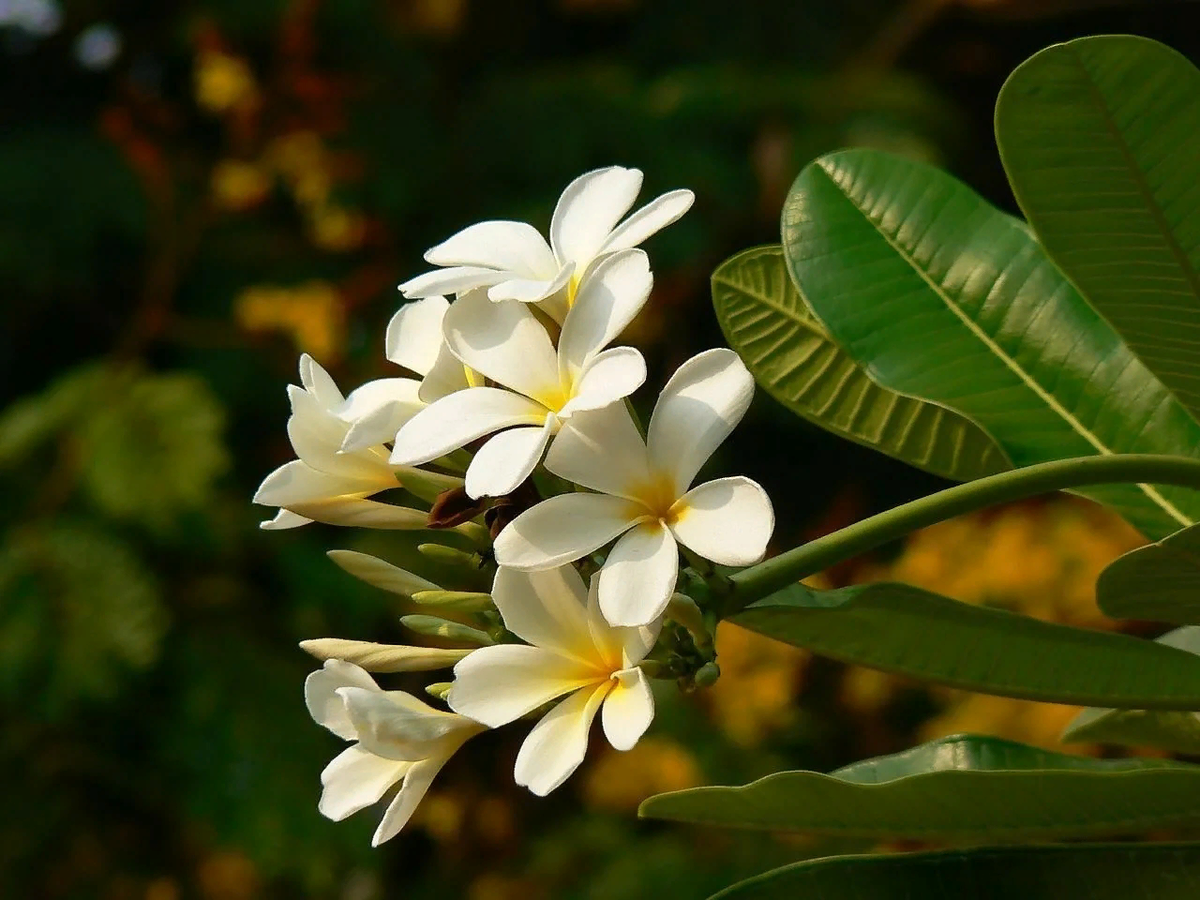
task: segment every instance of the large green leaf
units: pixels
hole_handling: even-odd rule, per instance
[[[1002,158],[1017,199],[1048,252],[1086,297],[1108,319],[1149,368],[1194,412],[1200,414],[1200,203],[1200,71],[1171,48],[1134,36],[1097,36],[1050,47],[1023,63],[1003,86],[996,108],[996,130]]]
[[[1153,642],[1124,635],[1049,623],[997,609],[969,605],[904,584],[875,583],[819,592],[799,583],[750,605],[729,620],[767,636],[840,660],[950,686],[997,695],[1082,705],[1132,709],[1200,709],[1200,657]]]
[[[859,762],[826,775],[809,771],[779,772],[739,787],[708,786],[660,794],[641,803],[641,816],[724,827],[816,833],[849,837],[896,836],[925,839],[1021,839],[1100,836],[1200,822],[1200,807],[1194,800],[1200,784],[1200,766],[1161,760],[1133,759],[1103,760],[1060,754],[992,737],[957,735],[922,745],[897,754]]]
[[[1063,736],[1063,741],[1090,741],[1140,746],[1153,746],[1179,753],[1200,755],[1200,718],[1192,712],[1153,710],[1124,710],[1091,708],[1082,711],[1068,726]],[[1200,655],[1200,627],[1185,626],[1158,637],[1156,642]]]
[[[1115,618],[1143,619],[1180,624],[1200,624],[1200,527],[1193,526],[1175,533],[1156,543],[1128,552],[1109,565],[1101,574],[1097,583],[1097,601],[1102,611]]]
[[[1139,452],[1189,456],[1200,455],[1200,426],[1138,359],[1052,264],[1024,224],[992,208],[965,185],[931,167],[866,149],[833,153],[810,164],[798,177],[783,212],[783,242],[789,268],[809,303],[833,336],[878,382],[894,390],[940,402],[979,423],[1018,466],[1064,457]],[[1200,494],[1176,488],[1120,485],[1080,490],[1116,508],[1147,535],[1157,538],[1200,520]]]
[[[1191,900],[1200,895],[1200,844],[1079,844],[1060,846],[996,848],[889,855],[832,857],[793,864],[739,883],[714,896],[711,900],[920,900],[1116,900]]]
[[[968,481],[1011,468],[997,444],[973,422],[942,406],[899,394],[875,384],[837,344],[810,311],[787,273],[781,246],[767,246],[746,250],[725,261],[712,275],[713,302],[719,322],[731,347],[742,357],[760,385],[792,412],[838,435],[873,448],[922,469],[952,480]]]

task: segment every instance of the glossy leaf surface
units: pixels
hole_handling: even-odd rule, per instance
[[[1023,223],[994,209],[966,186],[934,168],[869,150],[850,150],[827,155],[810,164],[796,180],[783,213],[783,243],[789,268],[811,307],[835,338],[877,381],[894,390],[946,404],[980,424],[1018,466],[1073,456],[1138,452],[1191,456],[1200,453],[1200,425],[1138,359],[1056,268]],[[1080,491],[1115,508],[1146,534],[1158,538],[1200,519],[1200,494],[1176,488],[1118,485]]]
[[[792,412],[838,435],[873,448],[922,469],[952,480],[970,481],[1011,467],[996,443],[972,421],[942,406],[899,394],[875,383],[833,340],[806,305],[787,272],[781,246],[748,249],[725,261],[712,275],[713,302],[719,322],[731,347],[737,351],[763,388]]]

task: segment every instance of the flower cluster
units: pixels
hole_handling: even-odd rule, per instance
[[[450,589],[376,558],[344,550],[330,556],[361,580],[401,595],[423,613],[402,618],[408,627],[470,648],[440,649],[320,638],[301,645],[326,663],[305,685],[313,719],[353,744],[324,771],[320,812],[336,820],[376,802],[400,782],[374,838],[376,844],[398,833],[444,762],[469,738],[487,729],[538,716],[516,757],[515,780],[540,796],[561,785],[583,761],[594,716],[616,749],[632,749],[654,719],[651,677],[686,678],[713,664],[711,640],[695,602],[677,589],[683,548],[692,583],[722,584],[719,566],[745,566],[762,558],[774,526],[771,502],[756,482],[736,475],[691,486],[703,465],[741,419],[753,395],[753,377],[732,350],[710,349],[685,362],[665,384],[644,432],[626,400],[646,379],[646,364],[636,348],[612,345],[649,299],[653,282],[648,256],[636,245],[686,212],[694,198],[689,190],[671,191],[627,216],[642,185],[639,170],[612,167],[585,174],[566,187],[551,220],[549,241],[525,222],[488,221],[466,228],[425,254],[435,269],[399,286],[407,299],[386,330],[386,358],[415,375],[371,381],[344,396],[314,359],[301,358],[301,387],[291,387],[288,432],[297,458],[267,476],[254,500],[280,510],[263,528],[292,528],[312,521],[390,529],[452,529],[454,538],[421,546],[432,559],[459,564],[465,574],[491,573],[489,592]],[[404,692],[381,690],[370,674],[450,668],[454,680],[427,688],[452,711],[438,710]],[[399,505],[375,497],[394,490],[420,506]]]

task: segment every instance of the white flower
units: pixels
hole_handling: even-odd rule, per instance
[[[623,404],[577,416],[560,434],[547,457],[545,466],[554,474],[601,493],[571,493],[549,498],[516,517],[497,538],[494,548],[498,564],[525,570],[544,569],[576,560],[620,536],[599,573],[599,605],[608,621],[620,625],[640,625],[661,616],[673,592],[678,572],[677,541],[700,556],[723,565],[748,565],[763,557],[775,521],[769,499],[760,485],[745,477],[722,478],[688,489],[700,468],[742,418],[753,394],[753,378],[733,350],[715,349],[700,354],[683,364],[663,389],[650,421],[647,442],[643,441]]]
[[[573,566],[528,573],[502,568],[497,573],[492,594],[507,629],[533,646],[506,644],[480,648],[458,663],[447,701],[453,710],[494,728],[508,723],[557,698],[570,694],[544,716],[526,738],[516,759],[515,780],[541,797],[562,784],[584,759],[591,724],[599,709],[607,740],[618,750],[628,750],[636,744],[653,719],[654,703],[648,680],[638,664],[653,647],[660,627],[614,628],[603,619],[596,606],[595,585],[589,594]]]
[[[539,462],[551,436],[576,412],[603,407],[630,394],[645,380],[645,365],[640,353],[629,346],[602,350],[624,329],[648,298],[652,283],[647,256],[638,249],[611,254],[598,264],[581,287],[577,300],[565,319],[556,349],[549,333],[527,305],[510,301],[493,303],[480,291],[469,292],[449,307],[443,325],[447,345],[462,363],[491,380],[497,386],[475,387],[451,393],[417,413],[397,433],[390,461],[397,465],[416,465],[433,460],[478,438],[497,432],[475,455],[467,471],[465,486],[470,497],[502,496],[517,488]]]
[[[405,296],[413,297],[464,292],[472,288],[487,287],[491,300],[544,301],[566,288],[573,295],[593,261],[609,253],[634,247],[687,212],[695,198],[690,190],[674,190],[657,198],[622,221],[642,186],[642,171],[614,166],[586,173],[567,185],[552,216],[549,245],[538,231],[526,223],[510,221],[485,221],[464,229],[424,254],[427,262],[445,268],[421,275],[399,286]],[[574,297],[570,297],[550,310],[558,321]]]
[[[323,788],[318,810],[336,822],[379,801],[398,781],[402,783],[399,791],[389,804],[372,839],[374,847],[396,835],[407,822],[440,769],[467,739],[485,730],[479,723],[456,714],[437,710],[405,692],[381,690],[362,668],[341,660],[328,660],[322,669],[311,674],[305,682],[305,702],[314,720],[340,737],[357,742],[337,756],[321,773]]]
[[[384,446],[365,446],[348,453],[341,450],[355,413],[374,391],[397,395],[397,387],[389,382],[408,382],[415,402],[416,382],[410,379],[386,379],[365,385],[345,399],[325,370],[306,354],[301,357],[299,369],[303,387],[288,385],[292,413],[287,424],[289,439],[298,457],[267,475],[253,498],[255,503],[281,507],[278,515],[260,527],[271,529],[296,527],[314,520],[333,524],[388,528],[425,528],[427,515],[415,510],[364,499],[376,493],[400,486]]]

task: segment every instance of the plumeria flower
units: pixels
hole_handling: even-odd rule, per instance
[[[626,751],[634,746],[653,720],[654,702],[648,681],[639,664],[653,647],[660,627],[618,628],[608,625],[596,606],[595,582],[590,593],[572,566],[527,573],[502,568],[497,571],[492,595],[506,628],[530,645],[505,644],[479,648],[457,664],[447,701],[453,710],[493,728],[506,724],[561,696],[568,695],[542,718],[523,742],[515,766],[515,781],[542,797],[563,783],[584,760],[592,721],[599,710],[605,735],[614,748]]]
[[[640,625],[660,617],[674,591],[678,570],[678,542],[703,558],[725,565],[749,565],[763,556],[774,525],[773,508],[764,490],[755,482],[742,476],[722,478],[688,489],[700,468],[739,422],[753,397],[753,378],[735,352],[724,348],[705,351],[683,364],[662,390],[649,424],[647,441],[643,441],[627,410],[621,404],[575,417],[561,432],[546,459],[547,470],[599,493],[567,493],[545,500],[518,516],[499,534],[494,547],[498,564],[527,571],[554,567],[582,557],[618,537],[598,576],[600,607],[608,621],[616,625]]]
[[[485,286],[492,300],[544,301],[567,288],[567,301],[550,310],[558,321],[565,312],[593,261],[613,252],[634,247],[687,212],[695,198],[689,189],[667,192],[621,221],[633,204],[642,184],[642,171],[614,166],[588,172],[570,183],[561,196],[552,217],[549,243],[529,224],[511,221],[485,221],[464,229],[424,254],[427,262],[444,267],[399,285],[406,297],[456,293]]]
[[[557,349],[545,327],[527,305],[511,301],[491,303],[481,291],[469,292],[449,307],[443,325],[447,346],[464,365],[490,379],[494,386],[474,387],[451,393],[417,413],[397,433],[391,457],[393,464],[410,466],[428,462],[490,433],[495,435],[476,453],[466,473],[465,489],[472,498],[507,495],[526,479],[541,458],[549,440],[573,414],[608,405],[632,393],[645,380],[645,363],[638,351],[630,347],[604,348],[623,330],[645,303],[653,283],[647,257],[641,250],[626,250],[607,256],[582,285],[577,301],[564,321]]]
[[[275,518],[261,524],[264,529],[294,528],[314,520],[337,525],[357,525],[379,528],[424,528],[428,517],[419,511],[366,499],[376,493],[401,486],[384,446],[365,446],[348,453],[341,450],[360,404],[366,403],[362,395],[344,398],[329,374],[306,353],[300,360],[301,388],[290,384],[288,389],[292,412],[287,424],[288,436],[298,458],[279,467],[264,479],[253,499],[258,504],[281,507]],[[389,390],[386,384],[370,390]],[[383,379],[387,381],[413,381],[409,379]]]
[[[323,789],[318,808],[325,817],[338,821],[379,801],[398,781],[401,788],[389,804],[371,841],[374,847],[396,835],[407,822],[438,772],[466,740],[486,729],[477,722],[454,713],[438,711],[405,692],[381,690],[368,673],[352,663],[328,659],[322,669],[311,674],[305,682],[305,701],[314,720],[341,738],[357,742],[337,756],[321,773]]]

